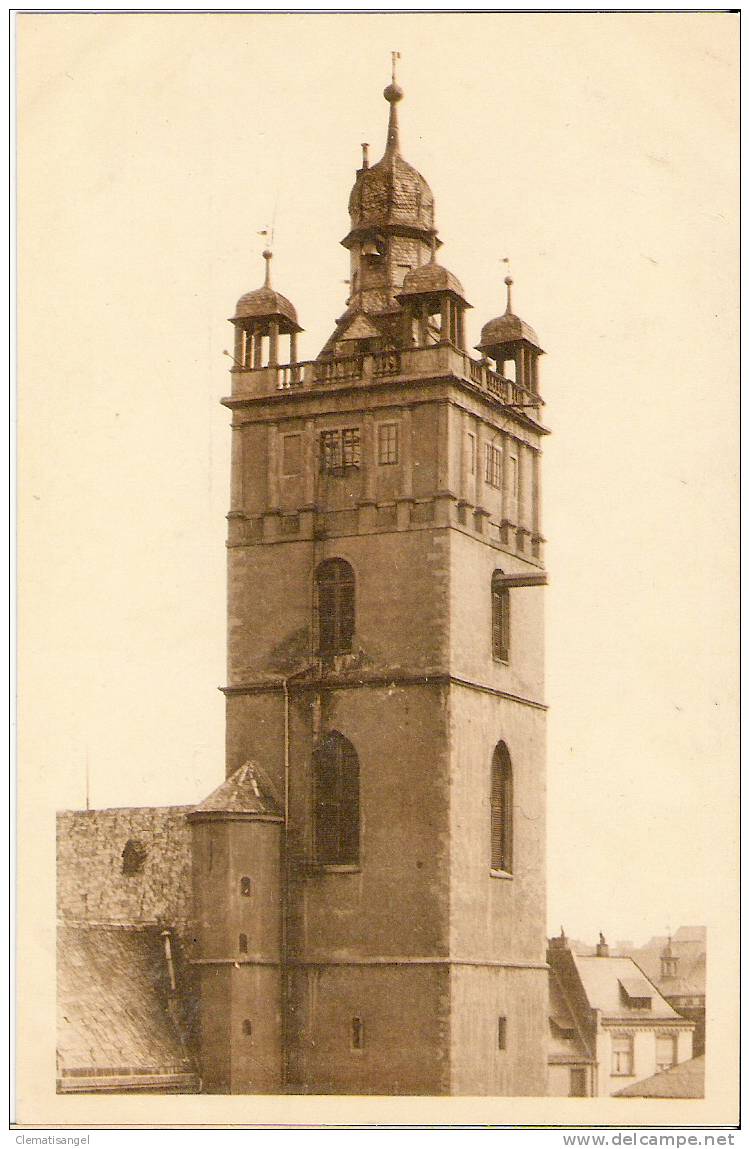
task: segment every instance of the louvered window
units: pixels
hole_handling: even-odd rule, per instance
[[[505,742],[500,742],[496,748],[493,756],[491,778],[490,809],[491,867],[493,871],[511,874],[513,867],[513,797],[512,768],[509,754]]]
[[[505,662],[509,661],[510,639],[510,592],[508,587],[503,584],[503,575],[501,571],[496,571],[493,576],[491,594],[492,618],[492,651],[493,657]]]
[[[341,558],[324,561],[318,568],[316,576],[318,651],[322,657],[351,652],[355,626],[355,591],[354,574],[350,565]]]
[[[315,861],[324,865],[356,865],[359,860],[359,764],[355,749],[343,735],[334,731],[327,735],[317,749],[314,756],[315,806]]]

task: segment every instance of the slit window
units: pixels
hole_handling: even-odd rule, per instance
[[[499,1016],[497,1020],[497,1046],[500,1051],[505,1051],[507,1047],[507,1018],[504,1016]]]
[[[491,587],[492,637],[492,654],[494,658],[504,662],[509,662],[510,634],[510,589],[504,584],[502,571],[496,571],[493,576]]]
[[[364,1022],[361,1016],[354,1016],[351,1021],[351,1049],[355,1051],[360,1051],[364,1049],[365,1038],[364,1031]]]
[[[511,875],[513,867],[513,792],[511,760],[505,742],[500,742],[496,748],[493,757],[491,775],[490,810],[491,870]]]
[[[248,939],[247,934],[240,932],[238,942],[238,949],[240,954],[248,954]]]

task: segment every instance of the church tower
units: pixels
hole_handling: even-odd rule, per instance
[[[203,894],[208,938],[212,918],[234,915],[226,931],[212,935],[216,956],[237,962],[237,969],[211,973],[213,1016],[220,1016],[225,993],[229,1046],[243,1046],[242,1019],[263,1016],[252,1058],[278,1072],[279,1088],[294,1093],[539,1095],[546,1087],[547,973],[545,962],[545,706],[543,696],[543,543],[540,512],[541,406],[537,366],[542,350],[534,331],[512,312],[509,285],[506,312],[483,326],[479,359],[465,347],[466,295],[456,276],[440,264],[432,190],[401,154],[397,108],[404,95],[394,78],[383,93],[390,108],[385,153],[370,167],[366,150],[349,201],[350,296],[316,360],[296,360],[297,313],[272,284],[268,251],[264,286],[241,297],[232,320],[236,335],[229,397],[233,445],[228,540],[227,778],[253,763],[266,780],[257,800],[235,818],[218,807],[197,815],[202,870],[213,833],[243,860],[225,876]],[[236,882],[253,878],[251,839],[264,875],[263,897],[243,902]],[[242,1061],[224,1087],[242,1093],[270,1088]],[[234,937],[255,932],[267,941],[239,956]],[[277,912],[278,947],[253,917]],[[279,879],[269,907],[268,881]]]

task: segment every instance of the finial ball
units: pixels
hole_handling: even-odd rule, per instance
[[[513,285],[513,280],[510,276],[506,276],[504,280],[505,285],[509,287]]]
[[[403,90],[395,83],[391,83],[385,88],[383,93],[386,100],[390,103],[397,103],[403,98],[404,94]]]
[[[272,258],[273,254],[268,248],[263,251],[262,256],[264,259],[269,260]]]

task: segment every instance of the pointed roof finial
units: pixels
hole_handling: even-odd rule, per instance
[[[273,254],[270,249],[266,248],[262,254],[263,258],[266,262],[264,287],[269,288],[271,287],[271,280],[270,267]]]
[[[502,257],[501,262],[507,265],[507,274],[504,280],[507,290],[506,314],[512,314],[512,310],[511,289],[513,285],[513,280],[510,274],[510,261],[509,257]]]
[[[395,51],[392,54],[392,82],[384,90],[384,96],[390,105],[386,152],[386,155],[397,153],[399,149],[399,138],[398,121],[396,105],[403,97],[403,91],[396,82],[396,62],[400,57],[400,53]]]
[[[361,143],[362,151],[362,168],[366,170],[369,166],[369,144],[365,142]]]

